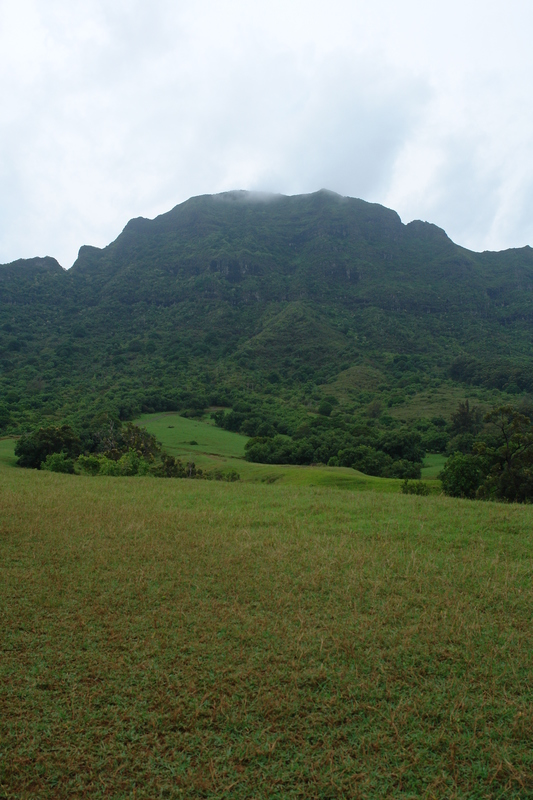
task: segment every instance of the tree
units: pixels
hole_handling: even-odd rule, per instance
[[[360,445],[352,448],[347,448],[339,451],[338,456],[340,466],[348,466],[363,473],[369,475],[380,476],[392,465],[392,458],[387,454],[372,447],[364,445]]]
[[[485,422],[495,429],[499,443],[495,446],[489,446],[484,442],[476,443],[475,450],[486,465],[486,478],[479,492],[480,497],[499,499],[515,502],[528,502],[533,500],[533,426],[529,417],[519,412],[511,406],[507,405],[495,409],[485,416]]]
[[[459,452],[455,452],[448,460],[440,476],[444,493],[449,496],[473,499],[483,479],[483,474],[478,457]]]
[[[4,403],[0,403],[0,430],[7,427],[10,421],[10,414],[8,408]]]
[[[326,400],[322,400],[319,405],[318,410],[319,414],[324,416],[329,417],[332,411],[332,404]]]
[[[451,415],[451,432],[452,436],[464,434],[475,434],[482,428],[482,411],[478,408],[470,408],[468,399],[463,402],[459,402],[457,411]]]
[[[145,429],[137,426],[130,422],[120,425],[110,422],[96,435],[97,444],[96,450],[103,453],[109,459],[117,461],[125,454],[134,451],[138,456],[150,461],[160,454],[161,449],[155,437]]]
[[[18,441],[15,447],[15,454],[18,458],[17,464],[22,467],[40,469],[42,464],[50,454],[64,452],[67,458],[75,458],[81,453],[81,441],[68,424],[60,427],[54,426],[39,429],[31,433],[23,435]]]
[[[388,432],[382,435],[379,443],[380,449],[391,456],[393,460],[402,459],[421,463],[425,455],[424,449],[421,443],[421,434],[417,431],[403,429],[401,430]]]

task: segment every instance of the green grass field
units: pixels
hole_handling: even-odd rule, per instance
[[[520,798],[533,797],[532,582],[532,508],[426,497],[294,485],[70,476],[12,468],[12,442],[0,441],[0,711],[0,797],[20,799],[193,798]]]
[[[422,479],[427,480],[436,479],[444,467],[447,457],[441,454],[429,454],[425,456],[422,472]]]
[[[247,437],[218,428],[207,418],[201,421],[185,418],[176,413],[169,412],[160,414],[146,414],[136,420],[136,424],[146,427],[158,440],[164,444],[167,451],[181,458],[186,457],[206,457],[214,459],[244,458],[244,447],[247,441]]]
[[[10,437],[8,438],[0,438],[0,466],[16,466],[16,459],[14,455],[14,449],[15,441]]]

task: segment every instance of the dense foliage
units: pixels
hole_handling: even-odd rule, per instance
[[[459,497],[502,500],[512,502],[533,502],[533,430],[532,417],[525,414],[510,406],[502,406],[485,415],[483,427],[479,426],[479,432],[475,438],[471,435],[467,453],[457,449],[448,460],[441,476],[443,488],[447,495]]]
[[[15,454],[18,458],[18,465],[22,467],[40,469],[42,463],[46,462],[47,458],[54,454],[63,453],[72,460],[81,453],[82,445],[80,439],[68,425],[61,426],[52,426],[39,429],[21,437],[16,443]]]
[[[0,431],[20,432],[44,423],[93,426],[103,414],[115,420],[131,419],[141,412],[175,410],[194,416],[213,406],[234,407],[241,402],[262,401],[256,420],[274,426],[275,431],[262,431],[249,416],[249,436],[285,435],[311,410],[326,417],[337,410],[331,396],[346,410],[361,410],[377,398],[385,410],[409,405],[414,395],[447,381],[492,388],[507,395],[532,390],[531,345],[533,254],[530,248],[499,253],[472,253],[452,243],[443,231],[425,222],[403,225],[393,210],[326,192],[294,197],[264,197],[235,192],[192,199],[154,220],[132,220],[117,239],[106,248],[82,247],[77,261],[67,273],[51,258],[33,259],[0,266]],[[242,429],[243,419],[227,422]]]
[[[352,467],[370,475],[403,478],[419,478],[425,452],[421,444],[422,438],[420,432],[404,429],[380,432],[378,428],[367,425],[349,425],[341,420],[329,426],[319,418],[315,422],[301,426],[292,438],[280,435],[272,437],[254,437],[246,443],[246,458],[250,461],[275,464],[304,464],[323,463],[333,466]]]

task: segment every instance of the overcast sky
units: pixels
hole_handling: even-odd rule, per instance
[[[458,243],[478,251],[533,244],[533,159],[532,46],[533,4],[527,0],[278,0],[15,0],[0,0],[0,264],[21,257],[52,255],[69,268],[82,244],[107,245],[133,216],[153,217],[194,195],[241,188],[295,194],[326,188],[396,209],[405,223],[417,217],[439,224]]]

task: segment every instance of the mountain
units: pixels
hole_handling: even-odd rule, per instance
[[[190,409],[231,404],[252,393],[286,406],[302,408],[328,395],[355,407],[379,396],[388,406],[402,392],[406,403],[417,390],[446,382],[457,385],[475,385],[513,394],[533,390],[533,250],[528,247],[496,253],[473,253],[453,243],[442,229],[420,220],[404,225],[393,210],[323,190],[309,195],[288,197],[238,191],[192,198],[153,220],[132,219],[113,243],[102,249],[84,246],[71,270],[64,271],[52,257],[23,260],[0,266],[0,403],[11,425],[23,426],[43,416],[59,417],[110,410],[126,419],[141,410]]]

